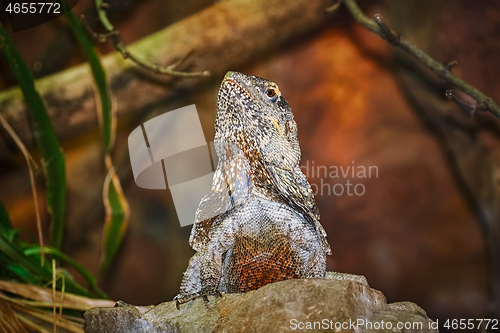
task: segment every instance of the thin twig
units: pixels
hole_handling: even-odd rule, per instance
[[[451,89],[450,89],[445,92],[446,97],[451,100],[464,110],[467,111],[468,114],[472,116],[478,112],[483,111],[487,111],[488,109],[486,105],[479,103],[473,104],[462,100],[455,95]]]
[[[458,65],[458,61],[454,60],[449,60],[451,61],[447,61],[444,63],[444,67],[449,71],[451,71],[453,67],[457,66]]]
[[[120,43],[115,46],[120,53],[122,53],[123,58],[128,58],[141,67],[149,70],[159,74],[162,74],[187,77],[210,76],[211,74],[208,70],[201,72],[186,72],[178,71],[171,69],[171,65],[167,67],[163,67],[140,60],[134,55],[128,52],[124,46]]]
[[[500,118],[500,106],[492,99],[477,89],[451,73],[448,66],[443,65],[428,55],[423,51],[402,37],[392,31],[383,20],[380,14],[375,15],[375,21],[368,18],[360,9],[355,0],[341,0],[345,5],[353,17],[362,25],[367,29],[387,40],[394,45],[399,47],[414,56],[433,71],[447,83],[459,89],[476,100],[477,104],[474,108],[474,112],[481,110],[487,110],[494,114],[497,118]],[[453,99],[454,103],[457,100]]]
[[[173,70],[178,65],[179,61],[178,62],[167,67],[164,67],[141,60],[129,52],[126,47],[122,44],[120,32],[116,30],[112,30],[105,33],[96,33],[85,20],[84,15],[80,15],[82,24],[93,39],[101,43],[105,42],[107,39],[111,39],[116,50],[121,54],[124,59],[129,59],[139,66],[155,73],[159,74],[185,77],[189,77],[210,76],[211,74],[208,70],[201,72],[186,72]],[[181,59],[183,62],[187,57],[187,56]],[[192,54],[192,51],[188,53],[188,55]]]
[[[400,36],[389,28],[383,19],[383,18],[380,14],[376,14],[374,17],[374,21],[378,26],[381,32],[381,37],[385,39],[389,42],[394,45],[398,45],[400,42]]]
[[[454,102],[456,104],[462,109],[466,111],[468,114],[472,116],[475,112],[476,110],[476,106],[468,102],[464,101],[460,99],[455,95],[451,89],[447,90],[446,90],[445,94],[447,98]]]
[[[341,5],[341,1],[340,0],[336,2],[336,3],[329,7],[325,9],[326,14],[327,13],[331,13],[337,10]]]

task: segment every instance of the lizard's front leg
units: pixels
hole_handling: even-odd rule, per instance
[[[217,295],[221,296],[219,285],[221,279],[222,273],[222,254],[219,247],[210,244],[207,249],[204,253],[201,268],[200,281],[201,279],[201,287],[200,296],[202,296],[207,303],[208,301],[208,295]]]
[[[234,230],[233,220],[228,216],[211,236],[206,248],[203,252],[195,254],[192,258],[187,272],[193,272],[192,277],[187,279],[185,275],[181,288],[181,293],[175,297],[177,309],[180,304],[186,303],[197,298],[202,297],[208,303],[208,295],[217,295],[221,296],[221,291],[219,285],[223,273],[222,260],[222,255],[233,246],[236,232]],[[191,287],[197,286],[196,291]],[[188,287],[183,289],[182,285]]]
[[[221,296],[220,292],[217,289],[217,283],[214,278],[203,279],[201,274],[203,262],[215,263],[214,267],[217,267],[217,259],[204,261],[208,251],[203,252],[205,253],[196,253],[190,260],[188,268],[184,274],[184,275],[179,294],[174,299],[176,302],[177,309],[180,309],[180,304],[183,304],[200,297],[203,297],[204,301],[208,303],[208,295],[217,295]],[[205,269],[205,271],[214,271],[211,266]],[[211,287],[214,285],[215,283],[215,287]]]
[[[211,238],[203,255],[200,275],[202,292],[213,294],[222,291],[220,283],[224,270],[222,259],[223,254],[233,247],[235,242],[235,236],[237,233],[237,226],[234,220],[231,216],[228,216],[221,224]]]
[[[201,288],[200,273],[203,257],[201,253],[198,252],[193,255],[194,256],[190,259],[188,267],[184,274],[181,284],[180,290],[178,295],[173,298],[176,302],[176,306],[179,310],[179,305],[186,303],[193,299],[200,296],[194,296],[197,295]]]

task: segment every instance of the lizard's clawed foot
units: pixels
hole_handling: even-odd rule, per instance
[[[209,289],[202,289],[202,291],[200,293],[204,300],[207,305],[209,301],[208,299],[208,296],[217,296],[220,298],[222,297],[222,293],[219,290],[211,288]]]
[[[205,303],[208,304],[209,300],[208,301],[208,296],[217,296],[220,298],[222,297],[222,293],[216,289],[202,289],[201,291],[190,295],[182,296],[177,296],[173,299],[176,301],[176,307],[179,311],[180,309],[180,304],[183,304],[193,300],[197,298],[202,297]]]
[[[176,302],[176,307],[179,311],[180,309],[180,304],[183,304],[195,299],[201,296],[201,293],[198,292],[196,293],[184,296],[177,295],[174,299]]]

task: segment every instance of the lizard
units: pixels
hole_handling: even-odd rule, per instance
[[[319,221],[320,215],[309,183],[299,167],[301,152],[297,135],[297,126],[289,105],[282,95],[277,84],[266,79],[237,72],[227,72],[218,93],[214,144],[219,160],[213,178],[211,191],[201,201],[195,215],[195,220],[189,240],[190,245],[196,252],[190,260],[182,280],[179,294],[174,298],[177,306],[199,297],[208,300],[207,295],[244,292],[257,289],[272,282],[295,278],[324,278],[326,269],[326,255],[331,253],[325,231]]]

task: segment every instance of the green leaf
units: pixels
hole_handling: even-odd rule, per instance
[[[71,27],[75,37],[82,48],[89,62],[100,97],[101,103],[103,130],[103,136],[105,153],[108,153],[111,149],[113,144],[112,121],[112,107],[104,70],[101,64],[98,56],[94,48],[93,43],[79,19],[71,10],[65,15]]]
[[[109,182],[105,182],[104,187],[104,192],[108,194],[104,199],[104,203],[106,210],[106,219],[104,230],[103,249],[104,247],[103,258],[100,269],[101,272],[105,271],[109,266],[117,253],[127,226],[129,213],[128,204],[120,186],[119,180],[113,170],[113,164],[110,155],[114,142],[115,129],[110,95],[106,79],[106,75],[95,50],[92,41],[81,23],[73,12],[68,12],[66,16],[75,36],[79,42],[90,64],[96,85],[99,92],[101,103],[101,108],[100,123],[104,147],[106,168],[110,178]],[[96,3],[99,13],[105,15],[104,11],[100,10],[101,2]],[[113,28],[107,18],[103,23],[108,22],[112,31]]]
[[[11,230],[12,230],[12,224],[11,224],[7,209],[6,208],[2,201],[0,199],[0,232],[5,233]]]
[[[103,258],[100,269],[102,272],[108,269],[117,253],[126,229],[126,224],[124,223],[128,218],[128,207],[122,193],[121,188],[117,189],[113,181],[110,180],[108,190],[108,200],[105,200],[106,212],[106,220],[104,228],[103,242],[104,252]],[[117,179],[116,175],[113,176]]]
[[[35,285],[40,285],[41,281],[35,278],[37,277],[35,276],[23,266],[16,263],[10,262],[7,265],[8,270],[12,273],[19,279],[27,283]]]
[[[18,248],[9,242],[5,236],[0,233],[0,251],[12,262],[22,267],[36,277],[41,279],[46,282],[52,281],[52,270],[47,261],[44,266],[40,266],[40,256],[35,256],[31,257],[27,256]],[[66,274],[67,276],[65,283],[66,283],[66,291],[79,295],[89,297],[93,297],[87,290],[79,285],[70,275]],[[59,281],[58,285],[59,289],[61,285]]]
[[[0,47],[8,64],[17,80],[20,88],[25,98],[28,113],[33,124],[34,136],[38,150],[40,154],[46,182],[47,206],[51,219],[50,231],[51,241],[54,247],[61,248],[63,237],[65,214],[66,175],[65,168],[65,159],[61,148],[58,142],[44,103],[35,88],[32,73],[20,54],[15,47],[2,25],[0,24]]]
[[[32,273],[33,273],[45,280],[48,281],[52,279],[52,274],[47,268],[47,266],[41,267],[39,263],[41,263],[34,258],[30,258],[24,255],[21,250],[9,242],[9,240],[2,234],[0,234],[0,252],[1,252],[12,261],[23,266]]]
[[[97,285],[96,279],[94,277],[85,267],[73,259],[69,257],[57,249],[56,248],[44,246],[43,248],[43,252],[67,264],[75,269],[87,282],[91,290],[95,291],[96,295],[101,298],[106,299],[107,297],[106,295]],[[40,255],[42,250],[39,246],[35,246],[26,249],[23,251],[25,255],[30,256],[34,254]]]

